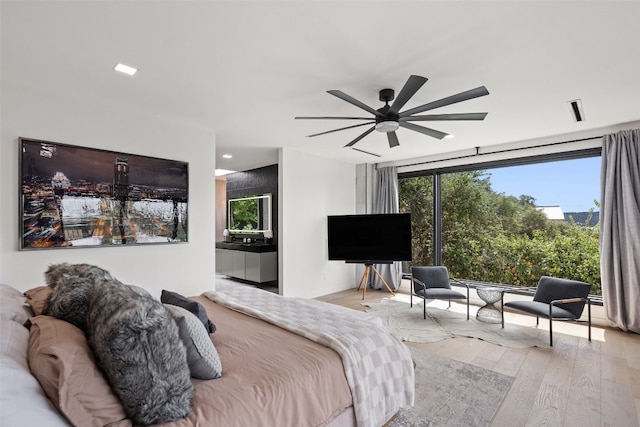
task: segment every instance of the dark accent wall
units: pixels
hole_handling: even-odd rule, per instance
[[[226,176],[226,187],[227,201],[234,198],[258,195],[272,193],[272,224],[274,235],[273,243],[277,245],[278,239],[278,164],[272,165],[246,171],[233,173]]]

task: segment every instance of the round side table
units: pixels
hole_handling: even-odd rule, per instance
[[[477,320],[489,323],[501,323],[502,312],[493,304],[501,300],[502,288],[494,287],[478,287],[476,290],[478,295],[485,303],[485,305],[478,309],[476,316]]]

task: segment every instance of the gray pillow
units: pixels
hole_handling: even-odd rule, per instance
[[[206,330],[198,318],[189,311],[181,307],[169,304],[164,304],[167,310],[172,314],[179,328],[179,335],[187,350],[187,360],[189,367],[191,377],[205,380],[219,378],[222,373],[222,368],[219,356]]]
[[[162,290],[161,295],[161,302],[167,304],[178,306],[186,309],[198,317],[205,327],[208,333],[213,333],[216,331],[216,327],[208,317],[205,309],[201,304],[186,297],[178,293],[166,290]]]

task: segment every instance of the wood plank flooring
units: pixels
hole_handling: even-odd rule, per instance
[[[593,326],[593,342],[588,342],[586,324],[554,322],[554,345],[552,349],[531,348],[517,349],[499,346],[476,339],[466,338],[454,338],[432,343],[406,343],[429,352],[515,377],[514,384],[493,421],[492,427],[539,426],[581,426],[640,427],[640,335],[624,332],[604,326]],[[321,297],[317,299],[358,310],[364,310],[361,292],[352,289]],[[535,318],[508,313],[507,321],[535,328]],[[367,290],[365,302],[377,302],[390,295],[387,291]],[[541,318],[538,335],[543,340],[548,340],[548,322]],[[403,285],[398,292],[409,293],[408,287]]]

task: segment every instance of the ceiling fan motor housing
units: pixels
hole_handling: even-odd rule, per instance
[[[384,102],[387,103],[395,99],[395,93],[393,89],[387,89],[389,88],[380,90],[379,95],[379,100]]]
[[[379,100],[385,102],[386,105],[376,111],[381,115],[376,115],[375,120],[376,124],[375,129],[380,132],[386,133],[396,131],[399,127],[399,115],[389,111],[391,107],[387,104],[395,98],[395,93],[393,89],[382,89],[379,93]]]

